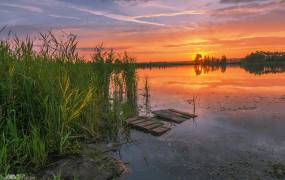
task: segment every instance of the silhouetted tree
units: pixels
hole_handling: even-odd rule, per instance
[[[195,61],[195,62],[200,63],[202,62],[203,58],[201,54],[196,54]]]

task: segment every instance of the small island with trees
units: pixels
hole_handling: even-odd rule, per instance
[[[247,56],[242,60],[241,61],[241,67],[245,69],[247,71],[251,73],[258,74],[277,73],[285,72],[285,52],[269,52],[261,51],[257,51],[253,53],[252,53]]]
[[[273,63],[285,63],[285,52],[271,52],[261,51],[257,51],[253,53],[252,53],[244,58],[244,62],[248,63],[252,63],[257,64],[255,63],[261,64],[266,63],[264,64]]]

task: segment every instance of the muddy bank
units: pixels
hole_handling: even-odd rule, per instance
[[[45,180],[53,179],[58,178],[62,180],[70,180],[74,179],[83,180],[107,180],[117,178],[122,174],[126,172],[127,169],[123,162],[116,159],[111,156],[110,152],[118,149],[120,145],[108,144],[100,144],[86,144],[82,146],[82,152],[78,155],[67,156],[58,158],[39,171],[36,176],[36,179]]]

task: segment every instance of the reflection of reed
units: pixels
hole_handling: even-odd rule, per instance
[[[145,111],[146,115],[151,113],[150,100],[150,87],[148,78],[146,75],[145,79],[144,90],[143,97],[144,95],[144,101]]]
[[[192,99],[188,99],[187,101],[188,103],[193,105],[193,110],[192,111],[193,113],[192,114],[196,115],[196,104],[198,100],[198,96],[193,96]],[[193,120],[193,124],[194,124],[196,128],[197,126],[197,124],[196,117],[193,117],[192,120]]]
[[[187,101],[188,103],[193,105],[193,113],[192,114],[196,115],[196,103],[198,99],[198,96],[193,96],[192,99],[188,99]]]

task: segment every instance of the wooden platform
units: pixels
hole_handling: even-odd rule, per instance
[[[173,109],[164,109],[166,110],[162,110],[152,111],[153,115],[154,114],[158,117],[166,120],[169,121],[177,123],[181,123],[192,118],[194,118],[198,116],[196,115],[180,111]]]
[[[127,121],[129,125],[137,129],[144,131],[153,135],[159,136],[163,134],[171,129],[171,123],[167,122],[165,122],[159,119],[154,117],[152,118],[148,117],[144,117],[138,116],[139,117],[129,118]]]
[[[165,133],[171,129],[173,123],[169,123],[172,122],[177,123],[181,123],[192,118],[198,117],[197,116],[197,115],[184,112],[173,109],[166,109],[164,110],[151,111],[157,117],[147,117],[139,116],[127,119],[127,124],[136,129],[141,130],[145,132],[150,133],[154,135],[159,136]],[[166,122],[166,121],[170,121],[171,122]]]

